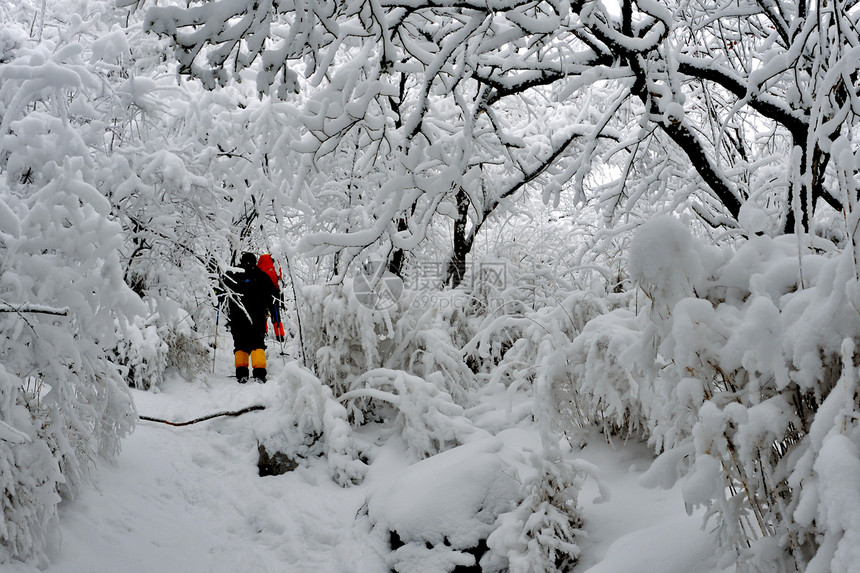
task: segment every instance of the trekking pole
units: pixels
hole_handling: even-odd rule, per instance
[[[280,303],[276,303],[275,308],[275,318],[277,326],[273,325],[273,329],[275,332],[276,340],[279,342],[281,351],[280,350],[280,354],[283,358],[286,354],[284,344],[285,340],[283,324],[281,314],[281,310]]]
[[[215,365],[217,353],[218,341],[218,328],[220,320],[220,314],[221,306],[220,301],[217,307],[216,318],[215,330],[214,341],[213,354],[212,371],[213,375],[215,371]]]

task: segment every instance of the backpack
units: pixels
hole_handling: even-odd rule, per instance
[[[269,276],[276,288],[279,288],[279,284],[282,274],[280,269],[276,270],[274,262],[270,254],[266,253],[260,256],[257,262],[257,266]]]

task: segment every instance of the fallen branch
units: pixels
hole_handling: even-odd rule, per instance
[[[0,302],[0,313],[16,313],[20,314],[25,313],[33,313],[54,315],[61,316],[68,316],[69,312],[69,308],[55,308],[42,305],[28,304],[24,304],[16,306],[4,302]]]
[[[147,421],[160,423],[175,426],[185,426],[194,424],[208,420],[216,417],[225,416],[237,416],[254,411],[263,410],[267,407],[263,405],[254,405],[235,411],[229,411],[216,413],[208,415],[188,421],[182,422],[174,422],[157,418],[145,416],[139,416],[139,419]]]

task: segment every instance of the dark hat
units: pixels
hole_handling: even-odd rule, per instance
[[[244,268],[253,268],[256,264],[256,260],[257,262],[256,256],[252,253],[248,252],[244,252],[241,256],[240,261],[240,266]]]

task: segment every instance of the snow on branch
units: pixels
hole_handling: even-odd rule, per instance
[[[0,440],[10,443],[17,444],[32,443],[32,438],[19,430],[0,420]]]
[[[455,403],[449,394],[432,381],[399,370],[376,368],[363,375],[352,385],[352,389],[337,399],[346,405],[351,416],[360,422],[364,415],[359,401],[372,399],[381,400],[394,406],[398,411],[397,421],[403,428],[402,434],[410,449],[422,459],[466,442],[476,429],[466,417],[463,408]]]
[[[69,312],[69,307],[58,308],[41,305],[27,303],[16,306],[6,303],[0,301],[0,313],[6,312],[11,313],[27,313],[44,314],[62,316],[68,316]]]

